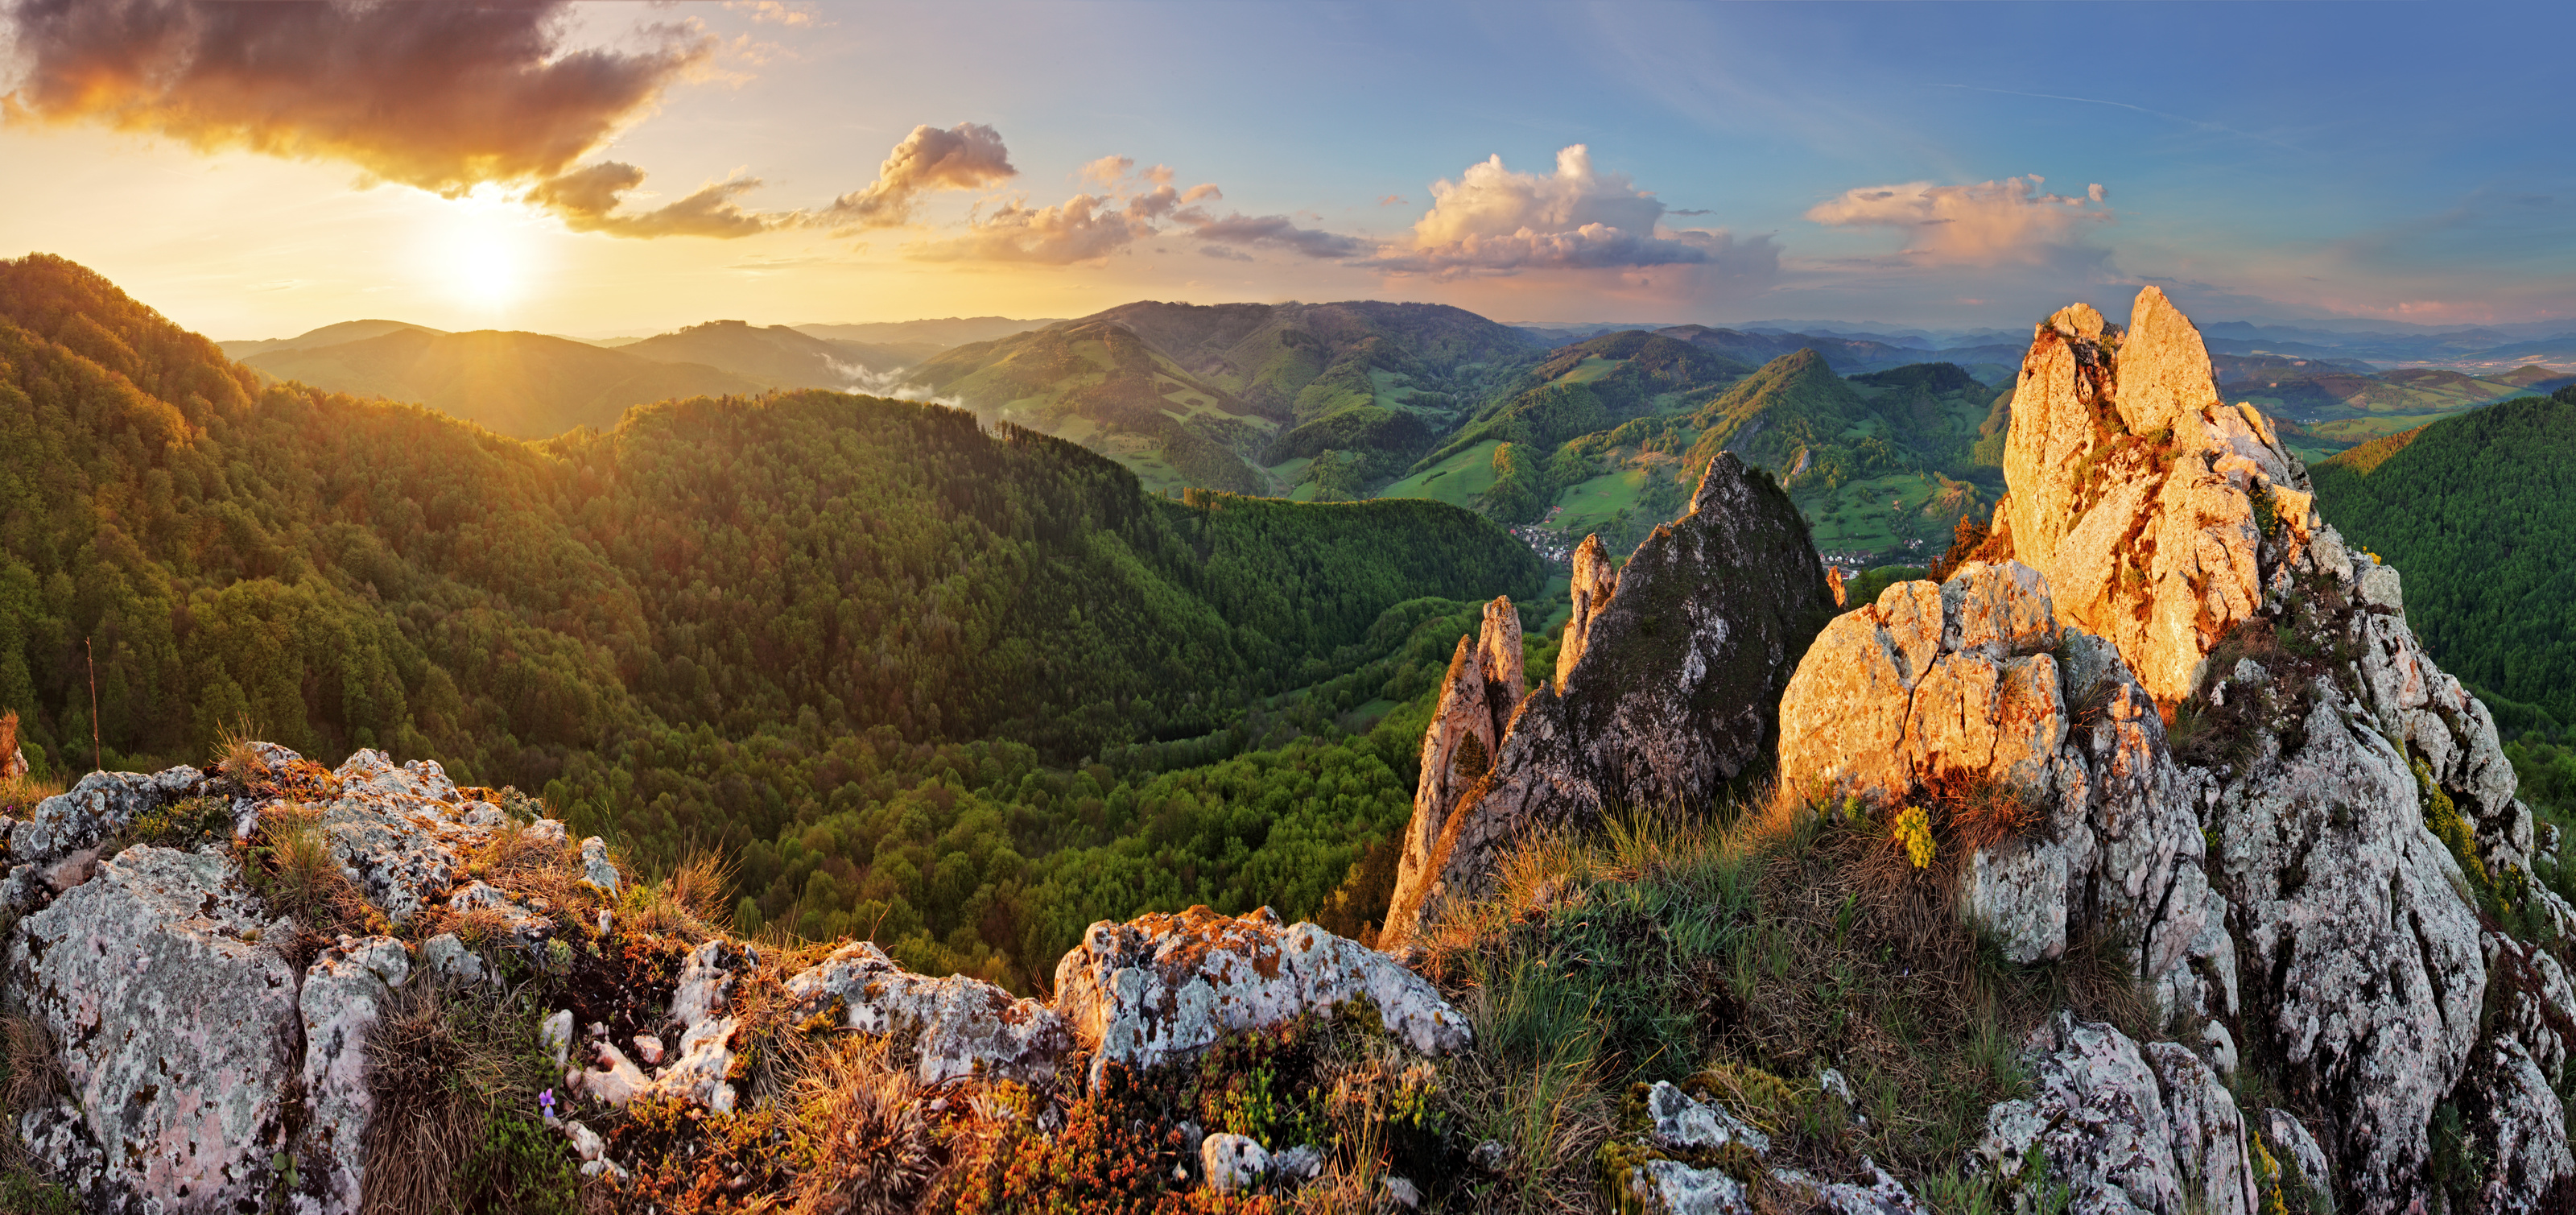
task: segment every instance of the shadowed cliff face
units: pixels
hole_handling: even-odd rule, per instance
[[[1792,501],[1769,477],[1723,454],[1711,463],[1686,515],[1651,534],[1613,579],[1588,540],[1573,591],[1577,624],[1569,626],[1559,687],[1543,687],[1518,702],[1489,770],[1458,794],[1453,809],[1419,802],[1383,939],[1390,946],[1406,941],[1436,919],[1443,905],[1487,890],[1496,853],[1537,829],[1595,820],[1606,811],[1628,806],[1703,806],[1768,751],[1780,692],[1797,659],[1834,609],[1824,570]],[[1466,674],[1455,665],[1431,739],[1440,737]],[[1485,646],[1490,649],[1497,628],[1489,613]],[[1434,787],[1427,746],[1424,789]],[[1417,855],[1412,839],[1429,841]]]

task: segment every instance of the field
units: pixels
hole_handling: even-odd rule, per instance
[[[1924,548],[1947,548],[1951,518],[1926,516],[1923,509],[1944,491],[1938,481],[1929,474],[1906,473],[1847,483],[1833,490],[1798,495],[1799,506],[1811,524],[1815,546],[1821,551],[1856,551],[1884,553],[1899,549],[1910,541],[1920,541]]]
[[[1642,492],[1653,476],[1671,476],[1671,467],[1666,466],[1655,472],[1637,468],[1625,468],[1579,483],[1564,490],[1557,502],[1562,511],[1553,526],[1572,535],[1579,536],[1600,530],[1621,510],[1637,510]]]
[[[1500,441],[1485,441],[1477,444],[1420,473],[1392,483],[1378,493],[1382,498],[1428,498],[1471,509],[1475,507],[1477,497],[1492,486],[1496,478],[1492,466],[1493,454]]]

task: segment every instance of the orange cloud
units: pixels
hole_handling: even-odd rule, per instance
[[[1588,270],[1704,264],[1730,275],[1769,276],[1777,271],[1778,249],[1766,236],[1740,241],[1724,230],[1666,230],[1660,225],[1667,208],[1624,174],[1596,172],[1585,144],[1561,149],[1553,175],[1508,171],[1498,155],[1468,168],[1457,180],[1432,183],[1433,206],[1414,226],[1412,243],[1383,246],[1370,265],[1390,273],[1447,276],[1514,273],[1526,270]]]
[[[26,0],[9,10],[24,79],[0,104],[11,122],[90,123],[172,138],[205,151],[240,148],[291,159],[344,161],[382,179],[454,196],[482,182],[542,179],[560,172],[653,102],[666,85],[708,57],[712,39],[674,26],[650,27],[655,46],[633,54],[603,49],[567,51],[558,43],[567,5],[557,0],[510,5],[285,3],[206,4],[175,0]]]
[[[2072,244],[2083,225],[2113,222],[2105,188],[2096,182],[2081,197],[2035,193],[2045,179],[2035,174],[1964,186],[1936,186],[1926,181],[1855,189],[1807,210],[1806,219],[1831,226],[1889,227],[1908,234],[1903,256],[1928,264],[2050,263],[2061,249]]]
[[[864,228],[899,226],[909,222],[920,194],[942,189],[974,189],[1000,182],[1018,174],[996,129],[982,124],[962,123],[946,130],[919,125],[882,162],[877,180],[863,189],[842,196],[813,217],[815,222],[837,226]],[[1086,174],[1111,160],[1106,158],[1086,168]]]
[[[761,184],[758,179],[739,178],[709,185],[675,203],[637,215],[612,215],[624,195],[645,180],[643,170],[620,162],[605,162],[556,176],[528,191],[527,199],[555,213],[571,230],[634,238],[686,235],[727,238],[752,235],[775,226],[779,220],[744,211],[732,200]]]

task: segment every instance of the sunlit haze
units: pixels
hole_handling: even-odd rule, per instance
[[[1503,320],[1725,322],[1796,319],[1949,327],[2020,324],[2061,303],[2155,282],[2201,318],[2497,324],[2576,317],[2576,105],[2525,48],[2561,46],[2576,27],[2561,6],[2079,6],[839,4],[206,5],[18,3],[9,10],[0,253],[54,252],[94,267],[184,324],[222,338],[277,337],[356,317],[605,336],[656,332],[720,316],[771,324],[973,315],[1074,316],[1139,298],[1210,302],[1372,298],[1453,303]],[[148,43],[131,32],[160,10],[191,13],[188,37]],[[256,67],[222,62],[255,33],[270,40]],[[274,72],[255,104],[221,80]],[[422,44],[452,60],[403,60]]]

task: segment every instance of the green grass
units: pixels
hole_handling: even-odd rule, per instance
[[[1501,443],[1491,439],[1462,451],[1421,472],[1388,485],[1378,496],[1384,498],[1428,498],[1471,509],[1475,506],[1477,497],[1492,486],[1496,478],[1492,466],[1493,452]]]
[[[1559,383],[1584,383],[1603,378],[1622,365],[1622,360],[1606,358],[1595,355],[1584,358],[1575,367],[1558,378]]]
[[[1938,540],[1946,549],[1949,521],[1925,516],[1922,511],[1940,491],[1940,484],[1929,474],[1908,473],[1850,482],[1827,492],[1800,495],[1800,507],[1812,527],[1814,544],[1821,550],[1888,551],[1908,540],[1923,539],[1927,548]]]
[[[1556,504],[1564,509],[1555,526],[1577,536],[1601,530],[1621,510],[1638,510],[1641,493],[1654,476],[1671,476],[1670,466],[1657,470],[1633,468],[1622,469],[1570,486],[1560,494]]]

